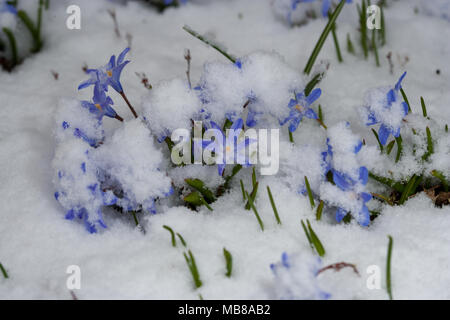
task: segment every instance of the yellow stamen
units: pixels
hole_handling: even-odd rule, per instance
[[[112,73],[109,69],[107,72],[106,70],[107,75],[110,77],[112,77]]]
[[[95,104],[95,107],[101,111],[102,111],[102,108],[100,104]]]
[[[296,108],[299,112],[303,112],[305,108],[302,106],[298,104],[295,106],[295,110]]]
[[[230,146],[226,146],[226,152],[230,152],[231,151],[231,147]]]

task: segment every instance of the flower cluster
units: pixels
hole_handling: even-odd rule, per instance
[[[123,61],[128,49],[122,52],[116,63],[114,55],[105,67],[88,71],[92,78],[83,83],[80,88],[94,85],[94,95],[93,102],[68,100],[63,102],[56,115],[58,125],[56,130],[57,146],[53,166],[56,172],[54,183],[56,188],[55,197],[66,210],[66,219],[71,220],[77,218],[83,221],[87,230],[92,233],[98,231],[99,227],[106,228],[102,210],[106,206],[115,206],[124,212],[137,211],[156,213],[156,200],[168,196],[173,192],[170,179],[160,169],[163,158],[161,152],[153,142],[150,131],[139,118],[127,122],[107,136],[103,127],[103,115],[123,121],[112,108],[112,99],[106,95],[109,85],[119,92],[124,92],[120,83],[120,73],[128,61]]]
[[[275,299],[290,300],[325,300],[330,298],[330,294],[321,290],[317,282],[317,274],[321,266],[321,259],[305,253],[294,255],[288,255],[285,251],[281,257],[281,261],[275,264],[271,264],[271,269],[275,277],[274,282],[274,287]]]
[[[362,143],[360,139],[351,132],[348,123],[339,123],[328,130],[327,149],[323,154],[323,160],[327,165],[327,172],[331,172],[334,185],[330,183],[326,183],[321,186],[321,198],[330,204],[338,207],[336,214],[336,219],[339,223],[349,212],[361,226],[368,226],[370,222],[370,212],[365,204],[372,199],[372,195],[364,190],[368,180],[368,171],[366,167],[360,165],[357,156],[362,147]]]
[[[369,126],[377,124],[380,124],[378,135],[379,140],[382,145],[385,145],[390,135],[392,135],[397,138],[399,137],[402,124],[404,118],[408,113],[408,106],[399,96],[399,92],[401,88],[401,83],[406,75],[406,71],[402,75],[394,87],[373,89],[366,94],[366,105],[363,110],[363,115],[366,119],[366,125]]]

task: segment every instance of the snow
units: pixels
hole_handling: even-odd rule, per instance
[[[321,222],[316,220],[307,197],[299,193],[306,175],[315,194],[320,194],[321,174],[320,153],[326,150],[326,138],[337,138],[333,143],[342,144],[364,139],[366,144],[356,156],[344,157],[336,164],[347,171],[356,166],[355,161],[377,174],[405,180],[413,174],[440,170],[449,178],[450,139],[443,129],[450,120],[449,64],[450,44],[446,40],[450,34],[450,23],[437,13],[424,10],[425,0],[391,1],[385,11],[387,44],[379,49],[381,67],[377,68],[372,55],[365,61],[356,45],[358,21],[354,4],[347,4],[337,22],[344,62],[339,65],[331,38],[326,41],[316,64],[330,65],[320,85],[323,94],[313,106],[321,105],[328,130],[322,128],[313,120],[305,118],[293,135],[295,146],[288,141],[287,126],[280,129],[280,171],[274,176],[257,176],[260,188],[254,202],[266,228],[262,233],[252,211],[245,210],[239,183],[241,178],[247,191],[251,192],[251,168],[243,168],[232,181],[230,191],[212,204],[213,212],[202,206],[197,213],[181,205],[181,193],[164,198],[171,184],[180,185],[187,178],[200,178],[213,190],[224,182],[217,174],[217,167],[197,165],[173,168],[166,145],[153,138],[177,128],[190,128],[192,119],[206,104],[213,120],[222,122],[225,112],[235,112],[237,118],[250,95],[256,97],[249,107],[269,114],[267,121],[257,122],[260,128],[274,128],[295,91],[301,92],[308,80],[301,73],[326,21],[320,15],[320,5],[315,7],[319,16],[303,25],[290,27],[281,13],[275,13],[272,0],[194,1],[178,8],[170,8],[160,15],[139,1],[131,1],[125,4],[103,1],[53,1],[43,23],[44,49],[26,59],[11,73],[0,71],[0,200],[0,261],[9,274],[9,279],[0,278],[0,298],[70,299],[66,269],[70,264],[81,267],[81,290],[73,290],[79,299],[109,298],[142,299],[198,299],[199,293],[206,299],[265,299],[285,297],[286,290],[294,290],[296,298],[311,298],[311,288],[319,288],[333,299],[386,299],[385,274],[388,234],[394,238],[392,265],[393,294],[395,299],[450,299],[450,262],[449,207],[437,208],[423,192],[394,208],[373,199],[368,206],[382,213],[367,227],[360,227],[355,220],[348,224],[335,222],[335,208],[325,208]],[[405,69],[409,72],[402,85],[413,108],[403,124],[404,156],[394,164],[395,148],[389,158],[380,154],[373,134],[361,119],[359,109],[364,106],[366,90],[394,84]],[[100,124],[80,107],[78,101],[91,99],[90,90],[77,91],[78,84],[87,78],[81,67],[103,65],[110,55],[127,47],[126,33],[132,34],[131,49],[126,58],[132,61],[124,70],[121,80],[128,97],[141,117],[135,119],[119,95],[111,90],[115,110],[125,119],[124,123],[106,117]],[[68,209],[80,203],[89,204],[91,223],[96,220],[99,207],[105,206],[85,188],[97,181],[99,167],[109,171],[136,203],[159,197],[156,215],[139,213],[138,217],[146,232],[145,236],[137,229],[131,216],[108,208],[103,208],[102,217],[107,228],[90,235],[81,224],[64,219]],[[300,225],[300,219],[308,219],[326,249],[321,266],[344,261],[357,265],[359,276],[350,269],[324,271],[315,278],[308,271],[316,258]],[[165,224],[182,235],[195,256],[203,286],[196,290],[184,259],[181,244],[173,248]],[[242,70],[181,29],[185,24],[223,44],[242,62]],[[208,84],[205,93],[212,102],[205,104],[196,90],[190,89],[185,78],[186,64],[183,55],[186,48],[191,49],[191,84]],[[269,266],[278,263],[284,251],[294,260],[300,274],[286,273],[282,281]],[[82,8],[82,30],[65,29],[66,6],[77,3]],[[381,288],[371,290],[366,286],[368,266],[380,266]],[[104,144],[95,149],[72,134],[77,127]],[[431,129],[435,152],[426,162],[420,161],[426,150],[426,126]],[[233,255],[233,271],[231,278],[225,277],[224,246]],[[282,223],[276,223],[265,186],[270,186]],[[57,186],[67,189],[67,207],[56,201],[54,195]],[[108,8],[115,8],[122,38],[116,37]],[[357,50],[356,56],[347,53],[344,46],[348,32]],[[153,90],[146,89],[135,72],[147,74]],[[370,181],[365,188],[375,192],[386,191],[380,184]],[[422,116],[420,95],[425,98],[430,121]],[[58,179],[57,168],[66,171],[65,180]],[[28,47],[25,37],[20,39],[19,49]],[[393,74],[386,57],[392,51]],[[346,122],[351,123],[351,133],[340,127]],[[112,193],[106,192],[103,201],[112,202]],[[298,285],[289,287],[291,275]],[[68,121],[69,129],[63,130],[62,121]],[[80,166],[87,163],[85,176]],[[60,74],[57,81],[51,71]]]

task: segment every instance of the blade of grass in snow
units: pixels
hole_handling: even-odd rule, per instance
[[[378,176],[371,172],[369,172],[369,177],[376,181],[381,183],[395,190],[400,193],[402,193],[403,192],[405,188],[402,184],[395,181],[391,179],[383,177]]]
[[[231,277],[232,273],[232,256],[230,252],[224,248],[223,247],[223,252],[226,264],[226,274],[225,272],[226,277]]]
[[[187,247],[187,244],[183,237],[182,238],[181,234],[177,233],[177,235],[181,242],[184,247]]]
[[[252,185],[254,189],[255,187],[257,182],[256,178],[256,174],[255,167],[253,167],[252,170]]]
[[[322,109],[320,104],[319,103],[318,110],[318,116],[319,120],[323,123],[323,114]]]
[[[423,117],[427,118],[427,111],[425,103],[423,97],[420,97],[421,104],[423,115]]]
[[[240,179],[240,183],[243,199],[244,203],[246,199],[246,198],[244,185],[242,179]]]
[[[405,189],[401,195],[399,202],[400,205],[404,204],[404,203],[412,193],[413,185],[414,187],[417,178],[418,177],[414,174],[410,179],[407,184],[405,188]]]
[[[227,53],[225,49],[221,48],[217,43],[215,43],[211,40],[201,35],[186,25],[185,26],[184,24],[183,29],[184,30],[201,41],[208,45],[216,50],[233,63],[237,62],[236,61],[236,58],[230,54]]]
[[[314,209],[315,205],[315,204],[312,192],[310,186],[309,182],[306,176],[305,175],[304,181],[305,179],[305,184],[307,192],[312,209]]]
[[[316,214],[316,219],[317,221],[321,220],[323,208],[324,208],[324,202],[325,201],[321,200],[317,209]]]
[[[305,67],[304,72],[305,74],[309,75],[316,60],[324,44],[326,39],[332,28],[344,5],[345,5],[346,0],[341,0],[341,1],[331,15],[329,20],[318,40],[313,50]]]
[[[386,153],[389,155],[391,152],[395,144],[395,140],[393,140],[387,145],[386,149]]]
[[[448,183],[445,177],[441,171],[436,170],[432,170],[431,173],[434,177],[438,178],[441,182],[445,192],[448,192],[449,188],[448,187]]]
[[[336,24],[334,23],[331,30],[332,34],[333,41],[335,46],[337,57],[339,62],[342,63],[343,61],[343,60],[339,44],[338,39],[336,33]]]
[[[246,192],[246,196],[248,200],[245,207],[246,210],[250,210],[251,206],[250,201],[253,202],[255,201],[256,196],[258,189],[259,184],[257,181],[250,195],[250,198]]]
[[[197,267],[195,259],[191,251],[192,250],[188,250],[188,254],[184,253],[183,254],[185,258],[187,264],[192,276],[196,289],[197,289],[202,286],[202,282],[200,278],[199,272]]]
[[[4,27],[3,30],[8,39],[12,55],[12,66],[14,66],[18,64],[18,56],[17,45],[15,37],[11,30],[8,28]]]
[[[302,219],[301,223],[306,236],[312,248],[316,250],[317,254],[322,257],[325,255],[325,250],[320,240],[312,228],[308,219],[305,221],[307,222],[307,226],[305,226],[305,224]]]
[[[375,129],[371,129],[379,145],[380,150],[382,153],[384,148],[380,141],[379,138],[378,134]]]
[[[253,201],[246,191],[246,195],[249,200],[250,207],[251,207],[256,217],[260,227],[263,232],[264,230],[264,226],[263,221],[262,221],[256,208],[254,205]]]
[[[270,202],[276,219],[278,224],[280,225],[282,224],[279,216],[278,213],[273,197],[269,186],[267,186],[267,190]]]
[[[401,89],[400,87],[400,91],[402,95],[404,101],[408,106],[408,112],[411,113],[412,111],[411,107],[405,92],[402,87]]]
[[[397,144],[397,152],[395,162],[397,163],[400,159],[402,151],[402,138],[400,134],[399,137],[396,137],[395,140]]]
[[[422,159],[425,161],[427,161],[430,156],[434,153],[434,149],[433,142],[430,129],[428,128],[430,127],[426,127],[427,145],[427,152],[423,155]]]
[[[176,247],[176,240],[174,231],[169,226],[165,225],[163,225],[163,228],[169,231],[171,235],[171,242],[173,247]]]
[[[366,4],[365,0],[362,0],[361,8],[357,3],[357,8],[359,16],[359,20],[361,36],[360,43],[361,41],[361,46],[363,50],[364,56],[367,60],[368,55],[367,38],[367,32],[366,23],[367,19],[366,14]]]
[[[382,45],[384,45],[386,44],[386,40],[385,33],[386,35],[385,28],[385,22],[383,6],[381,4],[381,14],[380,23],[381,31],[380,29],[381,35]]]
[[[292,143],[294,143],[293,135],[291,131],[288,131],[289,135],[289,141]]]
[[[9,277],[5,269],[1,263],[0,264],[0,269],[2,273],[4,278],[6,279],[10,278]]]
[[[388,237],[389,239],[387,256],[386,265],[386,286],[390,301],[391,300],[393,300],[392,291],[391,269],[392,250],[393,246],[393,239],[389,234]]]
[[[323,75],[322,73],[318,73],[309,81],[305,87],[304,92],[305,96],[309,96],[309,95],[316,85],[320,82]]]
[[[350,35],[351,34],[347,33],[347,50],[349,53],[354,55],[355,54],[355,50],[353,44],[351,40]]]

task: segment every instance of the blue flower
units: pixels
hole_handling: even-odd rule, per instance
[[[318,117],[314,110],[309,106],[314,102],[320,97],[321,93],[321,88],[314,89],[306,98],[304,93],[297,94],[295,99],[291,99],[288,106],[291,110],[288,117],[282,121],[280,121],[280,125],[284,125],[288,121],[290,122],[289,129],[290,132],[294,132],[298,127],[300,123],[304,116],[311,119],[318,119]]]
[[[242,127],[243,125],[243,121],[240,117],[231,126],[228,136],[226,136],[222,129],[213,121],[210,122],[212,129],[218,130],[224,139],[211,141],[203,141],[203,147],[209,151],[214,151],[217,165],[218,165],[218,171],[219,175],[223,175],[226,164],[232,164],[237,162],[245,166],[251,166],[250,159],[247,158],[245,154],[246,148],[250,144],[255,142],[255,140],[249,138],[245,138],[241,141],[238,141],[238,137],[243,133]],[[240,156],[244,158],[242,163]]]
[[[322,154],[324,162],[326,163],[327,171],[331,171],[333,177],[333,181],[337,187],[343,191],[348,192],[350,196],[358,205],[354,207],[359,207],[358,212],[351,212],[361,226],[368,226],[370,222],[370,213],[366,205],[366,203],[372,199],[372,195],[366,192],[361,191],[361,186],[365,186],[368,181],[368,169],[362,165],[359,169],[359,176],[357,180],[354,179],[347,173],[339,171],[332,167],[331,160],[333,156],[332,146],[329,143],[329,139],[327,139],[327,151]],[[336,212],[336,219],[339,223],[350,212],[343,208],[338,208]],[[362,142],[359,142],[354,148],[353,152],[355,155],[362,149]]]
[[[391,112],[393,106],[400,108],[399,112],[401,113],[403,119],[408,113],[408,105],[403,101],[399,104],[395,102],[399,102],[399,92],[401,88],[401,83],[405,76],[406,76],[406,72],[404,72],[397,82],[394,87],[389,90],[383,103],[383,109],[379,110],[374,107],[375,103],[379,103],[376,101],[368,106],[368,112],[366,125],[368,126],[377,124],[381,123],[378,133],[379,140],[382,145],[386,144],[388,139],[391,134],[395,137],[399,137],[401,128],[401,121],[399,121],[393,125],[392,122],[392,117],[388,116],[383,117],[383,113]],[[390,120],[390,123],[387,123],[387,120]]]
[[[104,91],[108,91],[108,86],[110,86],[119,93],[123,92],[122,86],[120,82],[120,76],[123,69],[130,61],[124,61],[125,56],[131,48],[127,48],[122,51],[116,61],[115,55],[111,56],[110,61],[104,66],[97,69],[91,69],[87,70],[87,72],[91,78],[83,82],[79,85],[78,90],[80,90],[95,84],[100,86]]]
[[[319,299],[323,300],[328,299],[332,296],[329,293],[325,292],[319,287],[316,277],[321,267],[322,262],[320,258],[307,254],[288,255],[286,252],[282,252],[281,261],[275,264],[271,264],[270,267],[275,277],[274,286],[276,299],[304,300]]]
[[[12,5],[7,2],[9,1],[4,0],[0,0],[0,13],[6,13],[4,12],[10,13],[16,15],[17,15],[17,9]]]
[[[104,117],[102,116],[107,116],[113,118],[117,117],[117,113],[115,111],[111,106],[113,103],[112,99],[108,96],[106,94],[99,83],[96,83],[94,87],[93,103],[86,101],[82,101],[81,104],[84,108],[87,108],[90,112],[95,114],[100,121]]]

